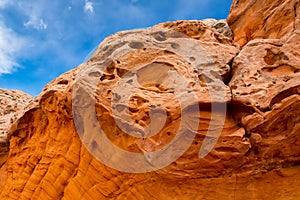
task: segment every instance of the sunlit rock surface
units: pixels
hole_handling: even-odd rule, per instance
[[[234,35],[234,40],[241,45],[247,44],[242,48],[235,44],[224,21],[220,22],[214,20],[166,22],[147,29],[119,32],[105,39],[89,60],[49,83],[38,97],[27,106],[9,130],[10,150],[6,164],[0,169],[0,174],[6,174],[1,180],[0,199],[254,199],[297,199],[300,195],[300,171],[298,166],[300,162],[300,143],[299,139],[300,125],[299,67],[298,34],[292,34],[284,39],[237,39],[245,37],[231,25],[245,19],[241,16],[230,22]],[[235,1],[232,8],[231,18],[233,18],[236,6],[243,2]],[[262,4],[260,9],[267,9],[268,4]],[[218,23],[222,24],[218,32]]]
[[[278,39],[287,37],[291,34],[295,33],[299,34],[300,22],[300,0],[264,0],[266,1],[258,0],[233,0],[230,13],[228,17],[228,23],[234,34],[234,39],[239,45],[243,46],[248,42],[254,39],[260,38],[269,39]]]
[[[3,180],[6,174],[4,171],[4,165],[7,159],[8,154],[9,150],[9,141],[7,137],[8,130],[9,128],[16,119],[21,115],[23,110],[26,106],[32,99],[32,97],[31,96],[20,91],[14,90],[10,90],[0,89],[0,169],[3,168],[3,174],[1,171],[0,180],[0,186],[2,187]]]

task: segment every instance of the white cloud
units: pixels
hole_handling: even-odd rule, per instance
[[[94,9],[93,4],[91,1],[85,1],[84,10],[87,14],[89,11],[92,15],[94,13]]]
[[[25,40],[20,36],[19,36],[13,31],[0,22],[0,74],[11,73],[14,69],[14,68],[19,66],[19,65],[16,60],[20,50],[25,46]]]
[[[47,16],[49,12],[47,12],[50,8],[51,7],[44,2],[46,1],[41,0],[37,0],[33,3],[28,3],[28,1],[19,0],[16,4],[15,8],[19,15],[20,14],[21,14],[25,16],[26,21],[24,21],[23,25],[28,28],[33,28],[37,30],[44,30],[48,28],[48,23],[46,23],[48,20]]]
[[[9,2],[9,0],[0,0],[0,8],[4,8]]]
[[[32,19],[31,19],[25,23],[24,22],[24,26],[28,27],[31,26],[36,29],[39,30],[43,30],[47,29],[48,25],[48,24],[45,23],[43,19],[39,19],[39,20],[34,18]]]

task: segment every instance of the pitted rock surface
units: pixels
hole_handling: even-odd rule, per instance
[[[123,32],[118,33],[104,40],[92,57],[88,61],[77,68],[62,75],[47,85],[36,101],[32,102],[9,131],[11,149],[7,168],[13,171],[19,168],[16,176],[10,172],[1,195],[5,198],[16,198],[21,194],[33,199],[42,197],[56,199],[62,197],[69,198],[74,197],[74,191],[79,198],[86,198],[90,195],[96,197],[123,197],[127,195],[129,185],[126,180],[134,180],[141,183],[149,176],[163,184],[168,180],[170,185],[174,181],[182,181],[186,178],[217,177],[239,170],[240,166],[247,161],[244,156],[250,148],[250,140],[244,137],[245,131],[237,125],[231,116],[218,110],[213,114],[223,118],[223,120],[212,120],[211,104],[228,104],[231,100],[231,93],[229,88],[224,82],[228,81],[230,73],[230,63],[240,50],[231,43],[231,39],[212,30],[201,22],[195,21],[181,21],[161,24],[149,29]],[[116,145],[127,151],[144,153],[154,151],[168,144],[175,137],[181,122],[181,111],[187,112],[189,117],[199,120],[195,128],[195,138],[183,135],[183,139],[187,137],[192,138],[192,142],[185,153],[178,159],[163,169],[145,174],[128,174],[108,168],[96,159],[93,155],[101,144],[96,135],[92,137],[85,137],[86,133],[93,132],[92,128],[82,132],[74,127],[74,120],[81,120],[87,123],[91,122],[90,103],[83,98],[86,94],[96,97],[95,109],[99,122],[107,137]],[[219,130],[220,138],[207,157],[199,159],[198,155],[201,147],[205,140],[209,127],[214,130],[214,135]],[[162,109],[167,112],[167,118],[163,127],[155,127],[159,121],[152,126],[149,120],[149,110],[155,107],[159,111],[157,117]],[[145,126],[149,125],[150,134],[158,130],[158,133],[150,137],[133,137],[117,126],[117,120],[129,127],[130,132],[138,136]],[[72,102],[82,101],[82,113],[72,113]],[[129,112],[123,112],[127,101],[120,102],[122,90],[126,94],[131,94],[128,102]],[[176,77],[183,77],[185,86],[181,90]],[[117,84],[121,79],[124,83],[118,93],[114,91]],[[139,87],[132,91],[129,85],[136,81]],[[195,102],[190,102],[189,93],[197,97]],[[178,102],[181,96],[187,96],[186,102]],[[193,111],[193,106],[199,106],[201,113]],[[96,175],[98,170],[106,173],[105,177],[101,175]],[[112,101],[116,103],[114,113],[111,105]],[[124,164],[131,165],[133,161],[127,160]],[[132,120],[126,122],[126,115]],[[172,73],[178,74],[173,80]],[[81,143],[80,138],[85,142],[85,147]],[[79,90],[82,83],[84,90]],[[183,122],[186,127],[192,126]],[[219,139],[212,134],[211,138]],[[162,193],[161,198],[168,194]],[[186,140],[177,140],[182,143]],[[93,79],[96,84],[92,86]],[[193,192],[185,195],[190,196]]]
[[[222,20],[218,20],[210,18],[206,19],[200,21],[202,22],[206,25],[210,27],[217,32],[222,34],[228,37],[232,38],[233,36],[233,34],[227,22],[228,21],[224,19]]]
[[[235,116],[245,129],[252,142],[253,155],[255,155],[255,160],[260,160],[267,168],[275,168],[278,164],[284,166],[299,162],[299,158],[300,152],[298,134],[300,130],[300,112],[299,108],[300,98],[300,52],[298,47],[300,39],[299,34],[293,34],[287,39],[257,39],[249,42],[242,50],[238,56],[234,59],[233,66],[232,80],[229,84],[232,90],[232,107],[237,107]],[[241,112],[242,107],[248,112]]]
[[[76,68],[60,76],[48,84],[40,95],[25,108],[23,114],[14,122],[9,131],[10,151],[5,169],[0,168],[0,176],[5,172],[7,176],[2,183],[0,199],[184,199],[292,199],[299,198],[300,172],[299,168],[300,156],[299,134],[300,122],[300,103],[298,83],[299,77],[299,54],[297,46],[298,36],[294,34],[284,39],[269,40],[253,40],[241,49],[223,32],[215,29],[215,20],[204,21],[180,21],[163,23],[147,29],[119,32],[105,39],[90,59]],[[115,150],[104,143],[103,136],[124,151],[141,154],[150,165],[161,158],[150,153],[161,149],[171,143],[177,135],[179,126],[184,126],[185,134],[175,140],[182,145],[188,143],[188,147],[181,156],[169,165],[157,170],[140,173],[132,173],[112,168],[99,161],[96,156],[105,154],[109,160],[116,161],[133,168],[141,164],[132,159],[125,159],[115,154]],[[239,36],[234,29],[234,39],[238,41]],[[207,139],[213,144],[211,150],[207,144]],[[99,138],[98,125],[103,131]],[[208,153],[199,158],[199,152]],[[226,113],[222,108],[227,105]],[[187,139],[192,138],[191,145]],[[186,121],[183,114],[189,117]],[[182,150],[175,148],[174,152]],[[217,109],[213,111],[213,104]],[[243,40],[241,44],[248,42]]]
[[[14,90],[10,90],[0,89],[0,169],[2,172],[1,168],[5,168],[3,166],[6,162],[9,150],[9,141],[7,137],[8,131],[13,122],[21,115],[22,111],[26,106],[32,99],[32,97],[31,96],[20,91]],[[0,178],[0,186],[2,186],[4,173],[1,173]]]
[[[7,137],[7,133],[10,126],[16,119],[21,111],[29,102],[32,98],[31,96],[24,93],[20,91],[10,90],[0,89],[0,157],[8,152],[9,148],[8,147],[9,143]],[[1,167],[3,163],[1,161],[0,163],[0,167]]]
[[[248,43],[234,60],[233,67],[233,77],[230,84],[231,89],[232,87],[233,99],[242,102],[246,105],[257,108],[262,111],[266,111],[272,108],[276,104],[281,102],[281,100],[294,94],[299,94],[300,88],[300,66],[299,55],[300,53],[298,48],[300,36],[299,35],[295,35],[286,42],[281,41],[283,40],[254,40]]]

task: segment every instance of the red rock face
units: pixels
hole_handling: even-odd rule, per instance
[[[275,22],[272,27],[266,26],[264,30],[270,28],[274,34],[278,33],[278,39],[256,39],[247,43],[239,54],[234,60],[233,65],[233,76],[229,85],[232,90],[232,104],[234,107],[239,105],[244,106],[248,113],[238,113],[236,116],[246,130],[250,138],[253,142],[252,147],[257,161],[264,162],[267,167],[274,168],[279,162],[281,166],[287,166],[299,163],[299,134],[299,128],[300,114],[299,110],[300,78],[300,64],[299,60],[300,52],[298,46],[300,41],[300,37],[298,33],[299,28],[297,24],[298,18],[296,14],[292,20],[284,22],[293,24],[294,29],[282,36],[287,29],[278,29]],[[281,10],[288,9],[292,4],[295,12],[299,10],[297,1],[286,1],[275,10],[267,22],[271,22],[275,16],[279,17],[279,13],[286,13]],[[234,14],[234,4],[232,8]],[[238,37],[234,38],[238,41]]]
[[[8,90],[0,89],[0,171],[4,171],[0,174],[0,185],[2,188],[3,179],[5,179],[5,174],[4,170],[5,166],[4,166],[7,159],[8,154],[9,150],[9,141],[7,138],[7,134],[8,130],[11,125],[22,113],[22,111],[26,106],[32,98],[31,96],[20,91]]]
[[[5,166],[0,174],[7,173],[7,177],[1,182],[0,199],[195,199],[298,199],[300,182],[300,142],[299,138],[300,126],[300,98],[299,37],[296,31],[279,31],[275,22],[273,28],[268,25],[265,29],[255,20],[244,25],[250,28],[251,23],[256,24],[265,38],[271,37],[268,33],[274,31],[280,39],[244,39],[243,25],[240,30],[234,27],[245,21],[244,15],[238,13],[250,13],[257,8],[256,2],[234,1],[229,19],[236,41],[243,46],[242,50],[232,40],[229,30],[212,20],[167,22],[147,29],[121,32],[106,38],[94,54],[87,62],[64,74],[48,84],[36,100],[31,102],[9,130],[10,152]],[[261,10],[274,9],[270,17],[271,23],[277,12],[282,12],[295,2],[289,1],[284,6],[274,7],[280,1],[273,1],[261,5]],[[255,38],[256,31],[250,33]]]
[[[230,13],[228,17],[228,23],[234,34],[234,40],[243,47],[247,42],[254,39],[259,38],[279,39],[289,35],[294,32],[299,32],[300,24],[300,0],[267,0],[263,1],[251,0],[234,0],[232,4]]]
[[[31,96],[24,93],[20,91],[16,91],[0,89],[0,157],[1,157],[7,154],[9,147],[8,149],[9,142],[7,138],[7,133],[10,126],[16,119],[17,118],[21,115],[22,111],[32,98]],[[0,160],[0,168],[4,162]]]

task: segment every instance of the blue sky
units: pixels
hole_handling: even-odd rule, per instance
[[[63,73],[77,66],[84,61],[93,49],[106,37],[118,31],[140,28],[149,27],[161,22],[185,19],[194,19],[198,20],[206,18],[210,18],[223,19],[227,17],[232,0],[63,0],[0,0],[0,88],[13,89],[18,89],[28,93],[34,96],[38,95],[42,89],[47,83]]]

